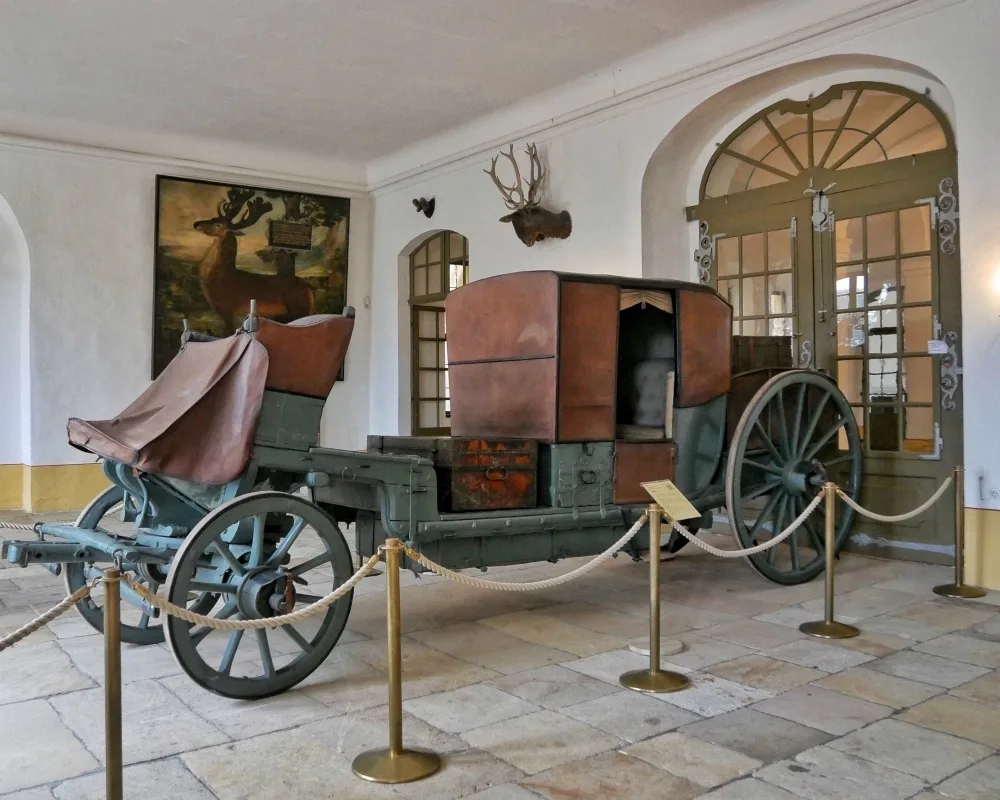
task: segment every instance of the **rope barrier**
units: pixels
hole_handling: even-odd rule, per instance
[[[297,622],[320,613],[348,593],[370,572],[381,557],[381,547],[355,574],[342,585],[326,596],[299,610],[286,614],[274,617],[238,620],[220,619],[195,613],[171,603],[165,599],[149,592],[147,588],[125,576],[121,577],[142,599],[165,613],[198,625],[202,625],[211,629],[231,631],[273,629]]]
[[[62,614],[78,602],[91,593],[91,585],[85,585],[61,601],[51,609],[27,624],[19,628],[0,640],[0,652],[16,644]]]
[[[34,527],[31,525],[22,524],[7,522],[0,520],[0,529],[5,530],[27,531],[29,532],[34,531]]]
[[[769,549],[780,543],[793,534],[819,505],[824,497],[821,491],[803,511],[784,531],[765,542],[749,548],[737,550],[725,550],[717,548],[703,541],[675,521],[670,520],[672,528],[698,547],[714,555],[724,558],[733,558],[750,556]]]
[[[461,574],[435,563],[423,555],[406,546],[405,551],[410,558],[436,574],[460,584],[499,591],[524,592],[550,588],[561,585],[577,578],[591,571],[614,556],[624,545],[633,538],[647,521],[647,515],[643,514],[628,532],[606,550],[587,563],[568,573],[554,578],[531,582],[506,582],[492,581]]]
[[[897,523],[911,519],[923,513],[931,507],[952,484],[953,479],[950,475],[931,497],[920,506],[910,512],[898,515],[882,515],[863,508],[837,486],[837,492],[847,505],[860,514],[876,521],[887,523]]]

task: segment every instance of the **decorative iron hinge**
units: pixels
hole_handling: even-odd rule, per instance
[[[959,387],[963,370],[959,363],[957,348],[960,335],[954,331],[949,331],[944,334],[943,340],[948,347],[948,351],[940,356],[940,386],[942,394],[941,406],[944,411],[954,411],[957,406],[954,397]]]
[[[803,340],[799,352],[799,367],[803,369],[811,369],[812,365],[812,343],[808,340]]]
[[[698,246],[694,253],[694,259],[699,271],[699,282],[706,284],[711,281],[711,268],[715,258],[716,240],[725,234],[710,235],[708,222],[698,221],[699,237]]]
[[[956,240],[959,215],[957,198],[954,192],[954,178],[943,178],[938,187],[940,192],[936,204],[937,232],[938,232],[940,252],[946,255],[953,255],[957,250]]]
[[[790,220],[790,235],[792,239],[797,238],[797,216],[792,216]]]

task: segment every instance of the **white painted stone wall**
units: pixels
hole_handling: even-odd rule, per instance
[[[969,504],[1000,508],[1000,499],[988,496],[980,502],[976,476],[983,471],[987,487],[1000,487],[1000,428],[993,419],[1000,404],[1000,237],[996,221],[1000,216],[1000,105],[996,101],[996,78],[1000,65],[1000,4],[997,0],[913,3],[853,25],[782,38],[771,46],[758,46],[744,62],[720,50],[719,37],[706,37],[702,53],[717,56],[716,63],[685,70],[664,53],[649,55],[645,73],[640,59],[610,73],[618,80],[597,76],[546,100],[555,113],[544,119],[537,99],[370,166],[368,175],[375,185],[375,242],[373,252],[371,430],[378,433],[407,432],[409,387],[405,255],[427,230],[454,229],[469,238],[472,279],[510,271],[537,269],[693,278],[693,231],[683,218],[683,206],[696,202],[698,183],[713,146],[755,110],[785,96],[805,97],[841,80],[882,79],[919,89],[930,86],[933,98],[951,118],[957,134],[962,258],[965,445]],[[525,141],[535,141],[551,174],[545,206],[572,212],[572,238],[525,248],[497,218],[505,213],[499,194],[482,170],[511,133],[519,150]],[[412,197],[436,197],[437,211],[431,221],[413,211]],[[761,30],[729,31],[729,47],[766,36]],[[572,98],[591,104],[587,113],[569,113]],[[675,74],[655,70],[669,63]]]
[[[177,165],[91,154],[64,152],[0,143],[0,191],[23,230],[30,261],[30,301],[0,290],[0,331],[5,337],[20,324],[26,323],[26,334],[14,347],[0,343],[0,463],[57,464],[91,462],[92,458],[67,446],[64,426],[69,416],[102,419],[116,414],[146,388],[150,379],[152,339],[155,178],[157,173],[254,183],[251,176],[177,169]],[[363,447],[366,429],[369,364],[367,348],[369,320],[361,301],[368,294],[371,236],[371,200],[363,197],[352,199],[348,287],[348,301],[358,308],[356,339],[348,355],[345,382],[334,387],[323,422],[323,443],[346,447]],[[0,274],[5,283],[10,272],[8,238],[5,216],[0,212],[3,240]],[[337,186],[279,184],[283,187],[343,193]],[[30,392],[30,403],[12,400]]]

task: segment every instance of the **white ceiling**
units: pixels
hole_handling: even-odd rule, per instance
[[[54,120],[61,139],[92,144],[82,132],[104,130],[197,138],[322,155],[356,163],[368,162],[713,22],[770,4],[771,0],[89,0],[0,0],[0,132],[52,136]]]

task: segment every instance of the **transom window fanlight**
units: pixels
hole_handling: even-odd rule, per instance
[[[944,149],[949,146],[949,135],[925,97],[889,86],[865,84],[844,84],[833,87],[818,97],[803,102],[783,100],[756,115],[719,146],[707,171],[702,187],[702,199],[724,196],[782,183],[815,168],[838,171]]]

